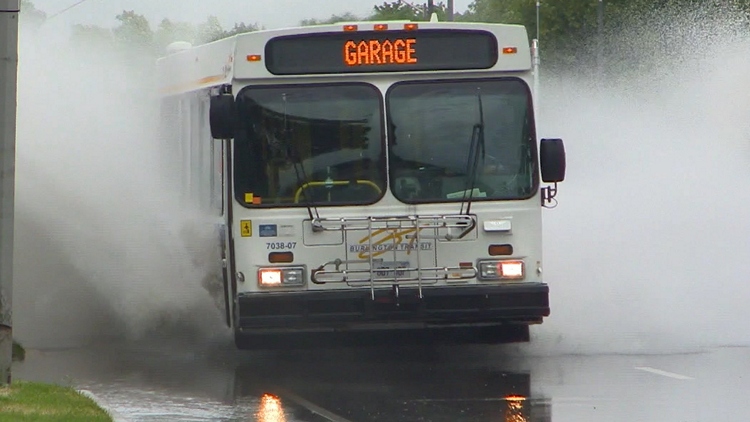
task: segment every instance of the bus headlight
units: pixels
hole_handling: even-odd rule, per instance
[[[305,280],[305,271],[303,267],[278,267],[276,268],[261,268],[258,272],[258,282],[260,287],[275,287],[300,286],[304,284]]]
[[[522,280],[525,276],[525,267],[524,262],[520,260],[502,261],[483,261],[479,262],[479,280]]]

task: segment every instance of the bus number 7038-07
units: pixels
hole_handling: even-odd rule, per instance
[[[269,242],[271,243],[266,243],[267,249],[268,250],[288,250],[295,249],[296,245],[297,242]]]

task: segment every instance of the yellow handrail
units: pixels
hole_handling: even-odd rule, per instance
[[[330,186],[338,186],[347,185],[352,183],[352,181],[337,180],[335,181],[318,181],[308,182],[300,186],[297,190],[295,194],[294,202],[298,203],[303,190],[309,187]],[[362,184],[370,186],[376,190],[378,194],[382,194],[382,191],[379,186],[375,183],[369,180],[355,180],[354,182],[357,184]]]

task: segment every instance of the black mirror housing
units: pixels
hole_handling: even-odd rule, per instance
[[[540,147],[540,162],[542,178],[543,182],[548,183],[555,183],[563,181],[565,177],[566,167],[566,158],[564,146],[562,139],[542,139]]]
[[[209,117],[211,134],[214,139],[231,139],[235,137],[235,118],[236,114],[235,109],[235,100],[231,93],[222,93],[210,96],[210,108]]]

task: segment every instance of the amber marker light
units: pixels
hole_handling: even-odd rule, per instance
[[[404,24],[404,30],[410,31],[413,30],[417,30],[418,28],[418,24],[414,23],[406,23],[408,24]]]
[[[505,54],[516,54],[517,52],[517,47],[505,47],[502,49],[502,53]]]
[[[388,25],[386,24],[375,24],[374,26],[374,30],[377,31],[384,31],[388,29]]]
[[[359,30],[357,25],[345,25],[342,29],[346,32],[351,32]]]
[[[489,245],[488,252],[490,256],[508,256],[513,255],[513,246],[508,244],[501,245]]]
[[[248,62],[257,62],[261,61],[262,58],[261,55],[247,55],[246,59],[247,59]]]
[[[292,263],[294,258],[294,257],[292,252],[272,252],[268,254],[268,259],[270,263]]]

